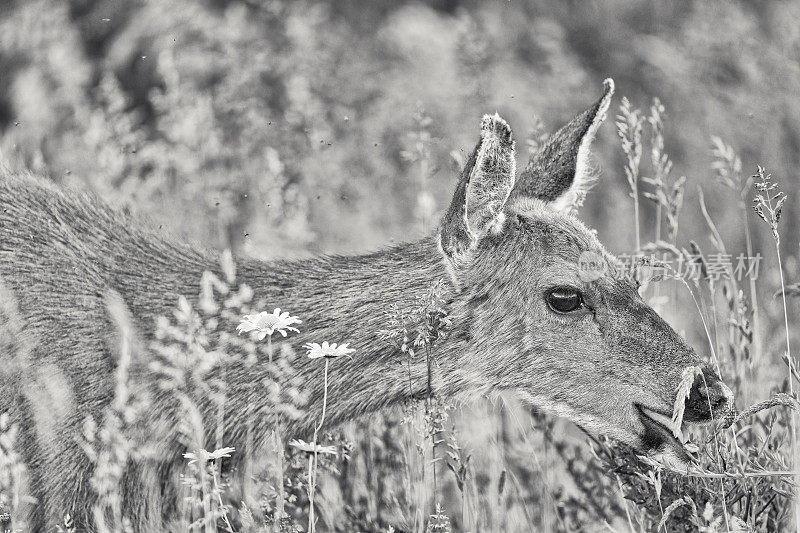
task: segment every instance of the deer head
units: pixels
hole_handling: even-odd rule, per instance
[[[732,393],[665,321],[641,299],[634,280],[618,271],[614,258],[574,215],[591,182],[588,148],[608,109],[614,82],[606,80],[602,98],[554,134],[516,177],[514,143],[509,125],[497,115],[483,117],[480,140],[464,169],[451,204],[440,227],[439,246],[447,270],[458,291],[457,313],[470,324],[469,360],[476,384],[490,390],[514,390],[532,406],[569,418],[590,432],[609,435],[649,454],[681,465],[688,458],[669,428],[678,385],[686,368],[701,365],[704,373],[696,378],[686,405],[685,422],[707,422],[732,406]],[[581,262],[589,257],[594,268],[587,272]]]

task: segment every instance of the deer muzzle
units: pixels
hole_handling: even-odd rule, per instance
[[[706,366],[695,379],[685,401],[682,422],[686,424],[701,424],[721,420],[733,409],[734,396],[731,390],[722,382],[714,371]],[[692,460],[674,433],[678,428],[673,427],[672,413],[668,413],[664,410],[655,410],[636,403],[640,420],[644,428],[644,433],[641,437],[641,447],[664,464],[679,470],[685,470]]]
[[[683,420],[692,423],[710,422],[714,420],[718,420],[728,414],[733,407],[734,396],[732,392],[720,379],[714,371],[705,367],[701,375],[696,376],[688,398],[686,399]]]

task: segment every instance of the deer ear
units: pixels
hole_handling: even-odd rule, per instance
[[[498,114],[484,116],[481,127],[481,138],[465,166],[449,208],[441,224],[439,239],[441,250],[447,260],[451,263],[462,261],[482,237],[494,229],[501,229],[504,218],[503,209],[513,187],[515,179],[515,145],[510,127]]]
[[[589,163],[589,148],[597,130],[605,118],[614,90],[614,81],[609,78],[604,81],[604,92],[598,101],[551,136],[541,149],[533,155],[519,177],[511,196],[516,202],[520,199],[535,198],[546,202],[557,211],[571,212],[582,204],[586,194],[593,183],[593,176]]]

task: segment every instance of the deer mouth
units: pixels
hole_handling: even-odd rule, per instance
[[[644,428],[644,432],[640,437],[641,448],[647,455],[672,468],[682,470],[686,470],[693,460],[682,444],[673,433],[673,425],[671,416],[664,413],[651,409],[639,404],[634,404],[640,421]]]
[[[651,409],[639,404],[635,404],[643,423],[650,424],[654,423],[670,431],[671,433],[673,424],[672,421],[671,416]]]

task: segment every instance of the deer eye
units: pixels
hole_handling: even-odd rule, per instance
[[[569,313],[578,310],[584,306],[583,298],[581,294],[577,289],[570,287],[557,287],[550,290],[546,295],[547,303],[552,310],[558,313]]]

